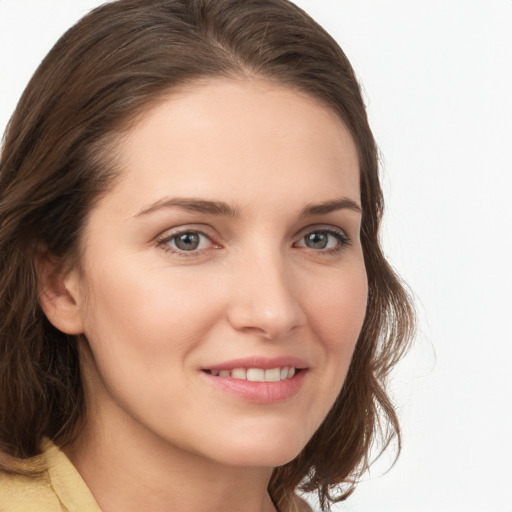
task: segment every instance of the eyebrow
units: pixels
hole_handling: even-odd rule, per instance
[[[330,213],[338,210],[347,209],[354,211],[358,213],[362,214],[362,209],[360,205],[356,202],[348,198],[340,198],[340,199],[324,202],[316,204],[311,204],[305,207],[302,211],[300,215],[301,218],[318,215],[322,215]]]
[[[137,217],[145,215],[164,208],[179,208],[186,211],[193,212],[231,217],[236,217],[238,214],[237,209],[232,207],[225,202],[206,200],[194,198],[164,198],[144,208],[134,216]]]
[[[222,201],[215,201],[193,198],[165,198],[145,207],[136,214],[135,217],[140,217],[165,208],[177,208],[191,212],[230,217],[237,217],[239,213],[237,209]],[[361,207],[353,200],[346,198],[339,199],[308,205],[301,211],[300,218],[318,215],[324,215],[338,210],[347,209],[362,213]]]

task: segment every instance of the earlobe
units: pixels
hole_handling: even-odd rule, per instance
[[[34,261],[38,282],[38,293],[41,306],[46,316],[52,325],[66,334],[77,335],[83,333],[83,326],[81,304],[79,293],[79,278],[77,269],[65,269],[60,260],[45,252],[39,252],[35,257]]]

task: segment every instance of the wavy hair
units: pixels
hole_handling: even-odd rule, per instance
[[[413,332],[414,314],[408,294],[384,257],[379,242],[379,226],[384,209],[379,179],[377,149],[368,121],[358,82],[348,59],[331,36],[299,8],[286,0],[117,0],[93,10],[62,37],[39,66],[19,101],[4,137],[0,163],[0,448],[4,453],[3,470],[21,472],[16,460],[35,456],[45,435],[62,447],[78,436],[85,411],[76,338],[59,332],[46,319],[39,304],[34,258],[41,246],[62,261],[80,260],[80,243],[87,214],[114,183],[117,173],[109,156],[112,143],[130,122],[174,89],[204,78],[257,76],[309,94],[336,112],[352,134],[359,154],[361,195],[363,215],[361,236],[369,288],[367,313],[345,383],[330,413],[301,453],[292,461],[274,470],[269,486],[270,495],[279,506],[285,507],[296,490],[318,491],[321,506],[347,498],[368,466],[370,449],[377,440],[383,450],[396,437],[400,449],[400,432],[397,416],[386,390],[387,375],[406,350]]]

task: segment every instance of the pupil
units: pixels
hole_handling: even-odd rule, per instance
[[[197,249],[199,245],[199,236],[194,233],[184,233],[177,236],[175,243],[177,248],[181,250],[189,251]]]
[[[306,236],[306,245],[311,248],[318,249],[323,249],[327,246],[328,238],[327,234],[321,233],[312,233]]]

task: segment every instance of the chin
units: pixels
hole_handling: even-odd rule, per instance
[[[300,450],[283,450],[271,452],[267,451],[263,452],[260,450],[256,452],[244,450],[227,457],[223,457],[222,462],[226,465],[234,467],[271,468],[282,466],[293,460],[300,452]]]
[[[267,433],[266,435],[256,438],[252,437],[248,435],[235,441],[233,438],[222,454],[218,454],[217,459],[221,459],[227,465],[238,467],[277,467],[286,464],[298,456],[310,438],[305,439],[301,434],[296,436]]]

